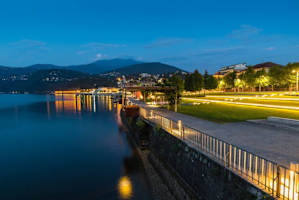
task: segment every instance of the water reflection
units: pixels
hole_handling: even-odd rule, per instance
[[[64,112],[80,113],[81,111],[82,102],[81,101],[81,96],[78,96],[74,94],[63,94],[61,95],[55,95],[55,103],[56,111],[57,113]]]
[[[140,161],[128,142],[122,128],[122,123],[120,115],[121,105],[113,102],[111,97],[69,94],[58,94],[54,96],[43,96],[44,100],[24,105],[19,105],[0,110],[0,120],[3,124],[0,136],[0,151],[6,154],[0,154],[0,158],[3,163],[0,168],[0,199],[20,199],[24,200],[41,199],[52,199],[61,200],[65,199],[80,200],[113,199],[134,200],[151,199]],[[12,120],[11,116],[15,116],[19,119]]]
[[[121,198],[125,200],[130,199],[132,196],[132,184],[130,178],[126,176],[124,176],[120,178],[118,184],[118,190],[120,197]]]
[[[56,113],[64,112],[81,114],[81,110],[85,112],[93,112],[95,113],[103,109],[107,111],[111,111],[115,112],[115,118],[120,131],[119,133],[118,144],[123,144],[123,136],[122,131],[124,128],[121,117],[121,111],[122,105],[118,103],[113,103],[113,99],[109,96],[82,95],[71,94],[62,94],[55,94]],[[118,181],[117,186],[118,194],[120,199],[125,200],[134,199],[136,192],[133,188],[134,188],[130,175],[138,173],[142,167],[139,163],[140,161],[135,151],[133,151],[131,155],[124,157],[123,161],[122,174]]]
[[[55,94],[55,102],[56,112],[59,113],[67,112],[72,113],[80,113],[83,108],[85,112],[92,112],[90,111],[96,112],[97,110],[97,101],[99,101],[103,102],[104,108],[107,110],[112,111],[114,107],[115,109],[117,106],[117,104],[113,104],[111,96],[103,96],[87,95],[67,94],[63,94],[57,93],[59,94]],[[48,106],[47,108],[49,116],[50,114],[50,110]],[[49,101],[46,103],[49,104]]]
[[[123,126],[122,120],[121,117],[121,111],[122,105],[118,103],[116,105],[117,112],[116,119],[117,117],[117,122],[118,126],[122,128]]]

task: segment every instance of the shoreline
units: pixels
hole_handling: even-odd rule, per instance
[[[130,130],[126,130],[126,134],[129,141],[132,145],[134,149],[137,153],[140,160],[141,160],[142,166],[143,167],[146,178],[150,187],[151,192],[154,200],[176,200],[176,198],[172,195],[167,186],[163,181],[156,170],[152,165],[148,158],[150,152],[151,151],[147,150],[142,151],[137,145],[134,139],[130,134]]]
[[[164,162],[159,159],[155,154],[148,149],[142,151],[137,144],[134,136],[135,132],[128,124],[127,120],[122,111],[121,116],[123,121],[126,128],[126,134],[128,139],[137,153],[142,163],[145,174],[152,192],[152,195],[155,200],[179,200],[183,199],[187,200],[196,199],[201,199],[191,194],[187,187],[177,175],[173,173],[173,171],[166,166]]]

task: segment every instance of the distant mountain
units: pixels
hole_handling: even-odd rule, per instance
[[[47,81],[54,81],[52,82],[64,80],[77,79],[82,78],[88,76],[88,75],[81,72],[74,71],[70,70],[62,69],[46,69],[44,70],[39,70],[33,73],[29,76],[29,80],[34,81],[42,81],[48,79]]]
[[[0,66],[0,78],[2,78],[15,75],[17,76],[18,75],[26,75],[34,71],[36,71],[36,69],[24,67],[25,68],[21,67],[12,67]]]
[[[132,59],[131,59],[113,59],[109,60],[101,60],[88,64],[84,65],[80,65],[72,66],[68,67],[68,69],[76,71],[78,71],[91,74],[99,74],[104,72],[113,70],[119,68],[136,64],[138,64],[143,63]]]
[[[163,74],[174,73],[180,71],[184,71],[176,67],[169,65],[157,62],[153,62],[151,63],[145,63],[137,64],[120,68],[111,71],[116,72],[117,72],[123,75],[130,75],[143,73],[154,74]]]
[[[90,74],[99,74],[108,71],[127,66],[136,64],[140,64],[141,62],[131,59],[113,59],[109,60],[101,60],[88,64],[79,65],[67,66],[60,66],[49,64],[37,64],[26,67],[14,67],[0,66],[0,78],[1,78],[14,75],[29,75],[38,70],[55,69],[63,69],[76,71],[85,73]]]
[[[59,66],[50,64],[34,64],[36,65],[32,65],[25,68],[30,69],[34,70],[32,71],[36,70],[40,70],[53,69],[64,69],[68,67]]]

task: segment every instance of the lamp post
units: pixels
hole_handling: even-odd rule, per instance
[[[296,92],[298,92],[298,83],[299,75],[299,71],[294,70],[291,72],[296,73]]]

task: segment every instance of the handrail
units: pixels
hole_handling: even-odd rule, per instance
[[[185,125],[179,120],[177,121],[169,119],[162,115],[157,113],[153,110],[140,107],[140,116],[145,119],[153,123],[159,124],[161,128],[184,142],[190,146],[204,153],[217,162],[239,176],[276,198],[291,200],[299,200],[299,173],[291,170],[274,162],[257,155],[246,150],[217,138]]]

